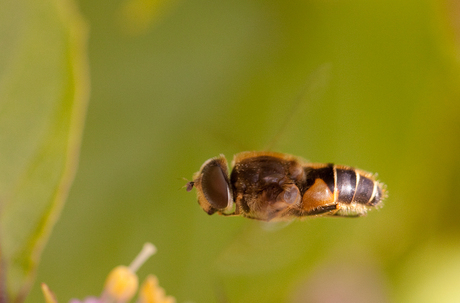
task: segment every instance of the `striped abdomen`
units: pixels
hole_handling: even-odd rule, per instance
[[[304,169],[306,176],[306,180],[302,198],[302,209],[305,215],[309,215],[324,214],[342,216],[360,216],[366,214],[367,210],[378,205],[384,197],[384,193],[383,184],[377,181],[373,175],[367,172],[350,167],[330,164],[308,164]]]

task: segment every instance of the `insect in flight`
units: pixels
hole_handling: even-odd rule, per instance
[[[320,164],[308,163],[302,159],[288,154],[269,152],[242,152],[234,156],[231,173],[229,176],[227,161],[223,155],[207,160],[193,177],[193,181],[187,183],[187,191],[191,191],[194,186],[197,190],[198,204],[210,215],[216,213],[226,216],[241,216],[253,219],[267,221],[284,221],[311,216],[327,216],[358,217],[366,214],[368,210],[382,206],[382,201],[386,196],[385,185],[375,179],[373,174],[347,166],[328,164]]]

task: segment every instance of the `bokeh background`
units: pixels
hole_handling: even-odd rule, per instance
[[[100,293],[107,273],[118,264],[128,264],[146,241],[154,242],[159,252],[138,272],[141,279],[149,273],[156,274],[164,288],[180,302],[460,302],[460,80],[459,75],[460,7],[455,0],[323,1],[272,1],[250,0],[223,1],[135,0],[100,1],[82,0],[77,3],[90,28],[88,52],[91,72],[91,92],[78,171],[66,205],[44,252],[34,287],[26,302],[43,302],[38,283],[46,282],[62,302]],[[205,160],[223,152],[229,160],[238,151],[263,149],[272,144],[272,150],[301,156],[313,162],[330,162],[358,167],[379,174],[379,178],[388,185],[389,196],[383,208],[358,219],[317,218],[284,226],[269,226],[242,218],[228,218],[206,215],[197,204],[195,194],[180,189]]]

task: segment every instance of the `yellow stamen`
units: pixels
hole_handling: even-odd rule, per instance
[[[158,285],[158,281],[157,277],[153,275],[149,275],[144,282],[141,287],[139,293],[139,297],[137,303],[175,303],[176,301],[174,297],[170,296],[165,296],[165,290]]]
[[[148,243],[145,243],[142,250],[141,251],[132,262],[129,267],[133,272],[136,272],[149,257],[156,253],[156,247],[151,243],[146,242]]]
[[[156,247],[150,243],[145,243],[142,250],[128,267],[124,266],[119,266],[113,269],[109,274],[106,280],[103,293],[102,298],[119,302],[126,302],[132,299],[138,288],[138,278],[135,273],[144,262],[152,255],[156,252]]]
[[[48,286],[44,283],[41,284],[42,291],[44,295],[46,303],[57,303],[57,301],[54,294],[51,291]]]
[[[104,287],[103,298],[112,299],[116,301],[126,302],[132,299],[136,292],[138,287],[138,278],[136,274],[129,268],[125,266],[118,266],[111,271],[108,276]]]

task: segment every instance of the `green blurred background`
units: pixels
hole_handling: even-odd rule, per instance
[[[140,0],[106,1],[81,0],[78,4],[90,27],[89,54],[92,86],[78,172],[66,205],[43,254],[36,282],[27,302],[43,302],[38,283],[46,282],[62,302],[100,293],[107,273],[116,265],[129,263],[147,240],[154,243],[159,251],[138,273],[142,280],[149,272],[157,275],[163,287],[180,302],[460,302],[460,83],[459,79],[460,7],[454,0],[442,1],[269,1],[253,0],[219,1]],[[379,174],[379,178],[388,185],[389,195],[383,208],[359,219],[322,218],[293,223],[282,228],[271,228],[251,220],[206,215],[197,204],[195,194],[180,189],[205,160],[223,152],[229,160],[236,152],[262,149],[275,138],[273,150],[301,156],[313,162],[330,162],[358,167]],[[317,83],[316,91],[307,89]]]

